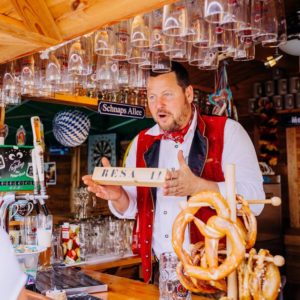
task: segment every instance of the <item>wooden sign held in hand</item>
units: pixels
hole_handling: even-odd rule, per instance
[[[167,169],[155,168],[132,168],[110,167],[96,167],[93,174],[92,179],[96,182],[103,185],[119,185],[136,186],[155,187],[159,187],[164,184],[166,175]]]

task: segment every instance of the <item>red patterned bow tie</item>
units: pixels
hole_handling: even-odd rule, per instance
[[[195,109],[193,107],[193,111],[191,117],[189,121],[185,127],[179,130],[175,131],[164,131],[163,129],[163,133],[157,136],[156,136],[155,140],[159,140],[163,139],[167,140],[171,140],[177,143],[183,143],[184,139],[184,137],[186,134],[192,122],[194,114]]]
[[[172,140],[177,143],[183,143],[184,139],[184,137],[186,134],[190,126],[190,123],[192,122],[188,122],[188,123],[183,129],[176,131],[164,131],[161,138],[167,140]]]

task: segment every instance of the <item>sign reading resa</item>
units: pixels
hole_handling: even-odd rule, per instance
[[[98,112],[101,114],[117,116],[135,118],[139,119],[143,119],[145,116],[145,110],[143,106],[131,105],[115,103],[105,102],[101,101],[99,104],[98,108]]]

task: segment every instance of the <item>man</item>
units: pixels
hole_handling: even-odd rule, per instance
[[[149,130],[142,131],[134,140],[126,161],[126,167],[159,167],[171,170],[168,174],[163,188],[154,189],[139,187],[101,186],[93,182],[90,175],[82,178],[89,187],[89,191],[94,192],[99,197],[109,200],[109,206],[113,214],[120,218],[137,218],[138,224],[140,254],[142,258],[143,275],[146,282],[151,279],[151,252],[152,248],[157,258],[162,252],[173,251],[171,241],[172,223],[180,211],[179,203],[184,200],[190,195],[206,190],[219,192],[225,197],[224,171],[226,164],[232,163],[236,164],[236,182],[237,192],[247,199],[263,199],[264,195],[261,176],[254,148],[245,130],[235,121],[222,117],[201,116],[192,104],[193,98],[193,89],[190,84],[187,71],[180,64],[172,62],[172,72],[163,74],[151,74],[148,80],[147,91],[148,104],[152,115],[157,124]],[[205,221],[215,212],[209,208],[201,208],[196,216]],[[199,232],[191,227],[191,237],[186,231],[185,244],[199,240]],[[258,205],[252,207],[255,214],[259,214],[264,206]],[[110,166],[108,161],[105,157],[102,161],[104,166]]]

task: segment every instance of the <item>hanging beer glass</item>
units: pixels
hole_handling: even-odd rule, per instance
[[[49,57],[46,68],[46,79],[48,82],[55,83],[59,82],[61,79],[61,72],[60,63],[55,54],[53,50],[52,52],[49,53]]]
[[[227,0],[205,0],[204,5],[204,19],[208,22],[214,23],[218,23],[219,24],[223,22],[223,18],[225,11],[226,13],[227,4]],[[232,1],[233,0],[228,0],[228,1]]]
[[[203,15],[203,7],[199,7],[195,14],[193,18],[192,24],[195,34],[192,41],[195,47],[203,47],[205,48],[208,47],[209,37],[209,23],[204,20]],[[203,1],[201,1],[202,3],[203,5]]]
[[[241,22],[239,27],[236,30],[236,34],[248,37],[253,37],[258,35],[261,29],[261,22],[263,14],[263,1],[255,0],[244,0],[244,4],[243,8],[241,12],[242,18],[245,22]]]
[[[133,47],[137,47],[148,48],[150,44],[150,40],[149,19],[149,14],[140,14],[136,16],[131,20],[131,29],[130,42]]]
[[[138,47],[131,47],[129,56],[128,61],[131,64],[140,64],[144,62],[146,58],[145,57],[143,53],[145,52],[144,48]]]
[[[66,94],[71,94],[73,90],[72,88],[73,86],[74,76],[73,74],[68,72],[68,57],[69,49],[71,45],[67,44],[62,46],[56,50],[56,56],[59,61],[60,65],[61,73],[61,80],[57,82],[56,81],[55,87],[56,85],[56,92]]]
[[[269,42],[267,41],[272,42],[277,40],[278,30],[278,21],[276,11],[276,1],[270,1],[266,2],[260,1],[261,11],[262,9],[260,24],[260,32],[253,39],[257,42],[264,42],[262,41]]]
[[[221,24],[225,30],[237,30],[243,26],[246,21],[245,15],[245,11],[247,8],[247,3],[245,3],[249,0],[229,0],[227,3],[227,8],[224,12],[223,18]]]
[[[12,61],[8,66],[7,70],[6,71],[3,76],[2,89],[2,96],[3,100],[6,105],[15,105],[19,104],[21,100],[21,96],[18,82],[14,72],[14,65]]]
[[[252,38],[250,37],[240,36],[236,35],[235,40],[235,52],[233,58],[234,61],[246,61],[253,60],[255,57],[255,45]]]
[[[171,63],[170,58],[165,55],[164,53],[154,52],[153,51],[151,59],[152,71],[158,73],[166,73],[171,71]]]
[[[73,42],[70,47],[69,54],[68,65],[68,69],[69,73],[75,74],[78,75],[89,75],[92,73],[93,53],[93,41],[92,34],[88,34],[88,35],[81,36],[81,37]]]
[[[197,47],[192,44],[190,45],[189,46],[189,64],[193,66],[198,66],[202,63],[204,58],[203,56],[203,52],[205,49],[206,48],[201,48]]]
[[[204,0],[186,0],[187,18],[187,25],[186,34],[182,39],[188,42],[193,42],[194,38],[196,34],[195,29],[193,25],[193,23],[198,17],[199,19],[200,11],[204,12],[203,11],[203,8]]]
[[[151,68],[151,53],[148,49],[144,49],[143,53],[142,53],[144,60],[143,62],[139,64],[139,68],[146,70],[150,70]]]
[[[164,53],[171,58],[169,59],[180,62],[184,62],[188,61],[188,57],[187,44],[181,37],[178,37],[168,36],[167,39],[169,46],[170,44],[170,49]]]
[[[98,56],[97,58],[96,75],[96,81],[99,82],[99,86],[100,90],[110,91],[114,91],[118,90],[118,84],[119,72],[118,61],[114,61],[110,58],[105,56]]]
[[[21,66],[21,93],[24,94],[32,94],[34,87],[34,59],[32,55],[22,59]]]
[[[54,92],[54,90],[55,86],[51,84],[53,83],[51,82],[46,80],[46,68],[48,61],[47,59],[44,59],[39,56],[41,55],[35,55],[34,60],[35,58],[35,62],[34,83],[34,88],[33,93],[35,96],[46,97],[50,97]]]
[[[97,55],[107,56],[111,56],[113,53],[114,34],[113,29],[111,26],[107,26],[97,31],[95,34],[94,50]]]
[[[162,31],[162,15],[163,17],[162,9],[159,9],[152,11],[150,15],[150,35],[151,33],[150,40],[150,50],[153,52],[162,52],[166,51],[170,48],[168,44],[166,42],[166,38]]]
[[[177,36],[184,37],[187,33],[187,28],[188,24],[187,19],[187,14],[186,1],[184,0],[185,1],[181,1],[170,4],[164,5],[163,10],[162,30],[165,35],[170,36]]]
[[[119,69],[118,82],[119,86],[123,88],[128,87],[129,81],[129,69],[130,65],[125,61],[120,61],[119,64]]]
[[[204,70],[216,70],[218,67],[218,51],[215,49],[202,49],[203,60],[202,61],[198,66],[199,69]]]
[[[228,47],[229,41],[227,40],[230,36],[225,34],[227,33],[225,31],[223,27],[223,26],[220,25],[215,23],[209,23],[209,27],[208,25],[209,31],[209,40],[208,47],[212,49],[216,48],[217,50],[218,48],[219,52],[225,52]]]
[[[129,68],[129,88],[132,89],[145,89],[146,87],[147,80],[149,73],[149,72],[150,71],[141,69],[136,65],[130,65]],[[133,103],[136,104],[138,103]]]
[[[72,43],[69,50],[68,67],[68,72],[72,74],[79,74],[82,72],[83,68],[83,53],[84,51],[80,42],[80,39],[78,39]]]
[[[129,56],[129,50],[130,46],[129,39],[130,39],[129,34],[129,30],[128,21],[121,21],[120,23],[116,24],[113,26],[114,34],[113,53],[111,57],[115,60],[127,60]]]
[[[273,1],[272,5],[275,6],[276,13],[277,27],[277,37],[272,36],[269,38],[265,38],[262,42],[262,46],[265,47],[269,47],[273,48],[274,47],[278,47],[281,45],[285,44],[287,41],[287,26],[286,22],[285,13],[284,1],[283,0],[279,0],[274,2]],[[276,28],[273,29],[276,30]]]

